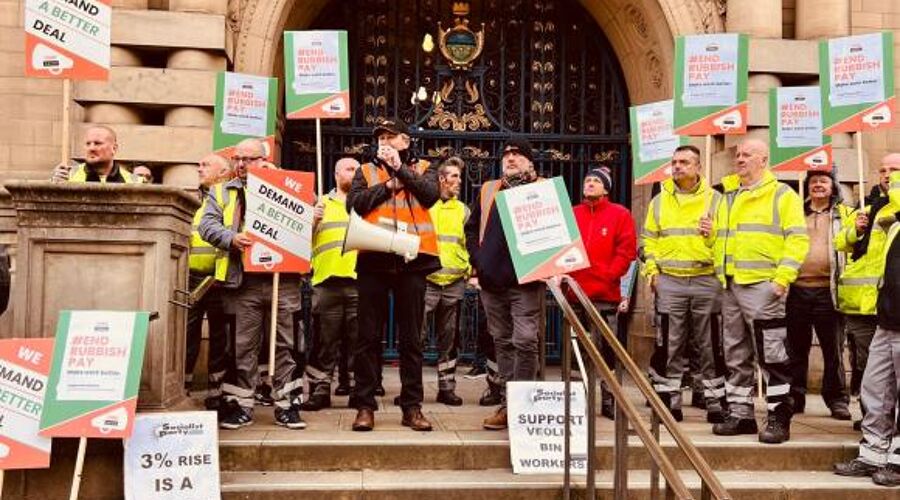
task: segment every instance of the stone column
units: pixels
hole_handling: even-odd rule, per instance
[[[727,0],[726,30],[730,32],[741,33],[760,38],[782,38],[782,0]]]
[[[228,2],[224,0],[169,0],[169,11],[192,12],[223,15],[227,14],[227,8]]]
[[[796,0],[795,15],[795,39],[813,39],[845,36],[850,34],[850,22],[851,0]]]

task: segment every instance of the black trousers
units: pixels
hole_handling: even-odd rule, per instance
[[[791,393],[796,406],[804,403],[807,390],[808,362],[811,346],[813,329],[821,346],[824,368],[821,394],[828,407],[837,402],[849,403],[845,380],[845,374],[842,357],[843,336],[838,312],[834,309],[830,289],[826,287],[809,288],[792,286],[787,299],[787,329],[790,352],[791,374],[792,378]]]
[[[421,328],[424,317],[424,302],[427,272],[390,273],[382,272],[359,272],[357,282],[359,300],[358,305],[358,341],[354,356],[355,393],[358,408],[377,410],[375,392],[380,382],[380,357],[388,312],[388,294],[393,291],[394,303],[393,311],[397,332],[401,382],[400,405],[403,409],[420,408],[423,400]]]
[[[227,360],[228,329],[229,325],[224,309],[221,290],[215,288],[208,291],[200,301],[192,306],[188,313],[186,336],[186,350],[185,373],[188,381],[193,373],[200,352],[203,320],[205,315],[209,326],[209,342],[208,365],[207,369],[209,388],[215,393],[219,388],[225,375]],[[190,272],[189,277],[189,287],[192,289],[200,284],[206,276]]]

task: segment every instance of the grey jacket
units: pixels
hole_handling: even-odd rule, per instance
[[[223,209],[226,200],[217,200],[215,189],[210,189],[208,193],[204,211],[202,215],[198,230],[202,239],[217,248],[229,252],[229,262],[225,279],[222,283],[223,287],[233,289],[239,287],[243,280],[242,253],[232,248],[232,241],[235,235],[243,229],[243,214],[236,214],[237,227],[225,227],[224,222],[224,214]],[[244,183],[240,178],[236,178],[224,184],[225,192],[241,192],[244,188]]]

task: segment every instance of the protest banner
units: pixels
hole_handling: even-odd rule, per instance
[[[821,170],[830,171],[833,163],[831,137],[823,136],[820,91],[819,86],[805,86],[803,87],[782,87],[769,89],[769,126],[770,163],[772,171],[795,172],[804,172],[810,170]]]
[[[286,119],[316,119],[317,194],[320,198],[323,194],[322,184],[323,180],[321,125],[321,118],[350,118],[349,65],[347,31],[292,31],[284,33],[285,85]]]
[[[39,435],[39,425],[50,366],[54,340],[49,338],[9,339],[0,340],[0,497],[2,497],[2,477],[5,470],[18,469],[45,468],[50,467],[51,439]]]
[[[669,166],[672,155],[676,147],[688,143],[688,137],[675,135],[673,126],[674,104],[672,99],[630,107],[630,121],[632,133],[633,176],[635,185],[651,184],[666,179],[671,173]]]
[[[564,448],[565,440],[564,382],[520,381],[507,383],[508,418],[511,462],[514,474],[563,473],[565,468]],[[569,419],[570,425],[570,466],[572,471],[585,475],[587,471],[587,425],[585,392],[583,384],[573,383],[570,387],[571,402]]]
[[[191,412],[151,413],[137,415],[133,434],[124,444],[124,490],[126,500],[211,500],[221,498],[218,445],[218,424],[215,412],[195,411]]]
[[[861,133],[865,131],[887,128],[896,124],[895,114],[896,102],[894,83],[894,36],[892,32],[882,32],[824,40],[819,43],[819,58],[821,98],[824,134],[829,135],[846,132],[856,132],[855,137],[860,194],[865,192],[865,175]],[[861,207],[865,208],[865,196],[860,196]]]
[[[500,191],[496,199],[503,229],[509,244],[510,253],[519,283],[525,283],[585,268],[590,265],[579,230],[575,221],[570,200],[562,176]]]
[[[277,93],[277,78],[262,77],[251,75],[227,72],[220,72],[217,76],[216,101],[214,115],[213,148],[216,153],[230,159],[234,145],[247,138],[256,138],[263,139],[267,149],[266,156],[268,161],[274,161]]]

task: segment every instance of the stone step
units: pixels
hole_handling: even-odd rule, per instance
[[[468,500],[503,500],[508,499],[555,500],[561,497],[561,475],[514,475],[508,468],[465,471],[428,470],[411,471],[293,472],[227,472],[222,475],[223,500],[330,500],[334,499],[351,500],[447,500],[457,498]],[[717,474],[734,500],[844,500],[850,498],[857,500],[896,499],[898,490],[876,486],[867,478],[843,478],[827,472],[756,472],[724,471]],[[641,470],[629,474],[629,499],[649,499],[649,472]],[[598,498],[612,498],[611,474],[607,472],[597,473]],[[695,474],[684,472],[682,478],[698,499],[700,483]],[[584,497],[576,493],[575,498]]]

